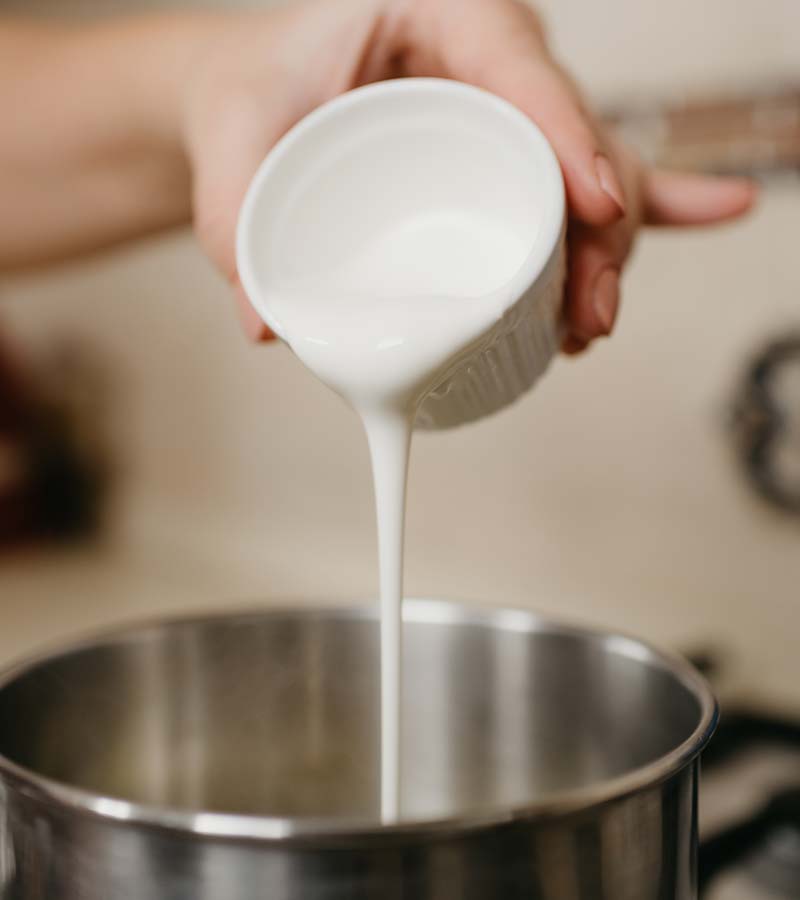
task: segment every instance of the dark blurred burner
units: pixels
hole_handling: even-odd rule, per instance
[[[718,728],[703,755],[703,771],[711,776],[706,786],[706,799],[710,800],[722,790],[724,796],[747,803],[749,795],[756,798],[750,810],[729,821],[701,840],[699,859],[699,897],[726,898],[730,886],[736,898],[786,900],[800,898],[800,720],[763,712],[747,704],[723,703]],[[688,654],[691,661],[713,682],[725,666],[720,664],[725,656],[709,646]],[[764,767],[773,774],[767,782],[763,781]],[[701,784],[701,806],[703,802],[703,788]]]
[[[800,786],[779,791],[755,814],[722,830],[701,844],[699,885],[701,897],[720,873],[736,865],[741,866],[753,882],[769,890],[778,897],[796,900],[800,895]]]
[[[770,897],[797,900],[800,896],[800,722],[787,717],[759,713],[751,708],[733,706],[722,710],[719,727],[703,757],[703,768],[717,775],[724,773],[726,765],[748,753],[771,748],[797,750],[797,781],[776,791],[760,807],[701,841],[699,871],[700,897],[705,896],[722,874],[734,871],[740,873],[756,892],[759,888],[769,892]],[[730,788],[735,791],[742,782],[735,779]],[[714,669],[713,659],[708,663]]]
[[[796,805],[794,821],[790,824],[776,828],[769,836],[751,861],[749,868],[753,880],[783,897],[796,899],[800,894],[800,821],[797,817],[798,809]]]
[[[710,768],[725,762],[738,753],[760,745],[775,745],[800,749],[800,722],[775,715],[762,714],[745,708],[722,709],[718,729],[708,746],[703,756],[703,768]],[[798,762],[800,776],[800,755]]]

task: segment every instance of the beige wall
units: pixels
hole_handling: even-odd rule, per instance
[[[731,460],[724,421],[732,385],[747,355],[769,331],[800,321],[800,269],[796,266],[799,184],[786,181],[767,189],[760,211],[747,223],[707,233],[647,235],[626,281],[626,304],[617,335],[579,362],[560,361],[535,393],[511,410],[475,427],[416,440],[409,499],[408,592],[528,604],[684,645],[714,638],[739,654],[741,681],[797,705],[795,634],[800,623],[800,528],[766,511],[750,497]],[[52,567],[52,582],[38,563],[14,564],[11,585],[20,605],[11,616],[31,643],[40,632],[65,628],[125,615],[128,608],[193,605],[255,595],[373,593],[376,574],[372,503],[365,444],[354,416],[305,372],[284,347],[248,347],[240,335],[225,287],[188,236],[176,236],[40,275],[0,282],[3,316],[32,351],[62,333],[83,335],[113,360],[120,386],[116,428],[126,464],[115,529],[127,563],[100,576]],[[545,6],[556,45],[599,98],[635,93],[670,93],[800,76],[800,11],[794,1],[759,3],[547,2]],[[97,602],[85,599],[82,582],[98,592]],[[138,581],[128,582],[134,558]]]

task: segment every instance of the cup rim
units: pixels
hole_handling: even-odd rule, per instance
[[[566,196],[561,168],[552,146],[536,123],[510,102],[482,88],[454,80],[439,78],[410,77],[377,82],[353,89],[319,106],[290,128],[269,151],[259,166],[248,187],[239,212],[236,231],[236,263],[239,280],[255,310],[277,337],[286,340],[286,334],[281,324],[270,311],[263,295],[251,256],[248,240],[262,191],[280,162],[306,134],[353,107],[374,102],[387,95],[423,93],[465,97],[509,121],[526,135],[536,155],[537,162],[545,168],[552,191],[554,207],[544,215],[528,253],[515,275],[495,292],[507,298],[505,305],[509,306],[535,283],[559,248],[565,227]]]
[[[406,819],[384,824],[376,817],[325,817],[293,818],[164,807],[106,796],[41,775],[0,753],[0,780],[35,799],[69,812],[129,825],[161,828],[200,838],[278,844],[347,844],[461,834],[526,822],[537,822],[590,811],[653,787],[679,772],[700,754],[717,728],[719,706],[705,678],[683,657],[626,634],[562,622],[529,609],[480,606],[445,600],[409,598],[404,600],[403,620],[414,623],[469,625],[525,633],[555,634],[582,638],[619,655],[639,661],[668,673],[694,696],[699,708],[699,719],[691,734],[668,753],[621,775],[586,786],[545,794],[540,800],[518,805],[443,817]],[[377,620],[377,611],[374,602],[334,605],[329,602],[284,598],[279,604],[245,609],[155,618],[97,631],[81,639],[65,642],[50,651],[46,649],[0,670],[0,693],[37,668],[102,645],[140,640],[150,631],[186,626],[282,617],[305,618],[338,616],[350,620]]]

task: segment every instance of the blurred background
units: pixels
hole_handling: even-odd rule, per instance
[[[674,2],[540,0],[553,44],[597,104],[647,155],[682,166],[756,173],[765,185],[758,211],[744,223],[706,232],[647,233],[625,282],[625,304],[615,336],[577,361],[560,360],[530,397],[489,421],[445,435],[417,436],[409,493],[406,592],[535,607],[560,616],[629,631],[686,651],[711,651],[725,690],[771,709],[800,714],[800,266],[796,255],[800,230],[800,11],[795,0]],[[90,627],[164,612],[271,601],[282,596],[372,597],[378,580],[373,502],[365,441],[356,418],[281,346],[249,346],[242,335],[226,286],[185,232],[79,262],[0,281],[0,659]],[[166,6],[156,2],[15,0],[3,10],[34,15],[97,16]]]

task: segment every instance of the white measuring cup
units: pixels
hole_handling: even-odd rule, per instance
[[[249,187],[240,214],[237,238],[237,262],[240,279],[255,309],[278,337],[286,339],[278,302],[310,278],[335,280],[337,271],[372,241],[426,215],[444,223],[475,215],[513,231],[518,257],[513,276],[485,287],[488,325],[470,338],[439,373],[418,405],[416,426],[426,428],[450,427],[490,414],[515,400],[537,380],[558,350],[565,266],[565,200],[562,176],[555,154],[536,125],[509,103],[481,89],[444,79],[402,79],[365,86],[340,96],[315,110],[291,129],[267,155]],[[457,261],[444,254],[425,261],[431,294],[458,279]]]

